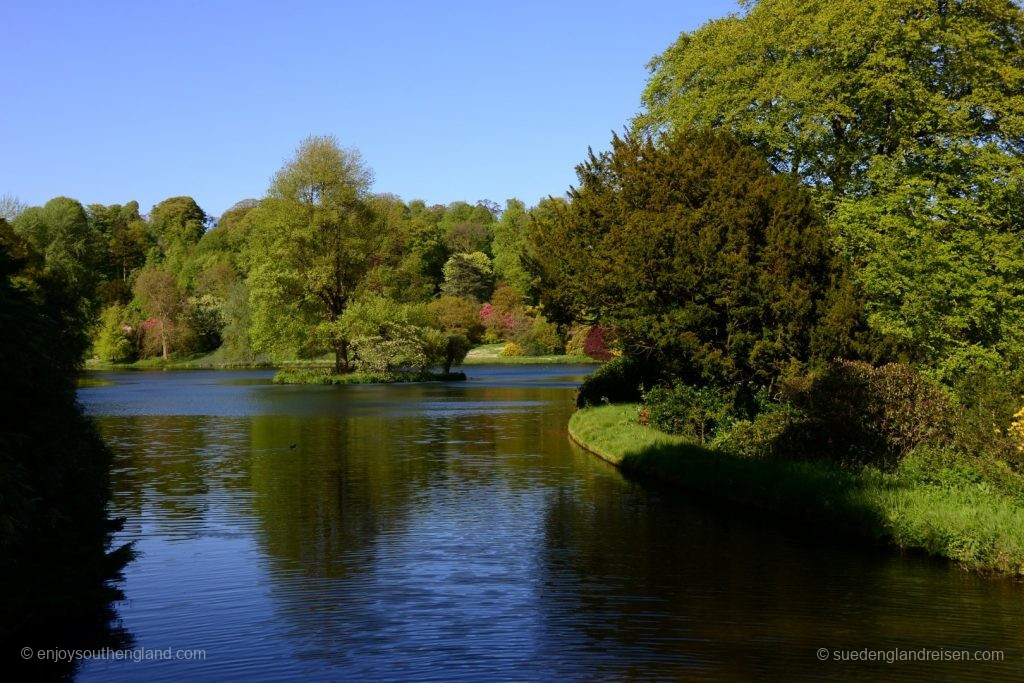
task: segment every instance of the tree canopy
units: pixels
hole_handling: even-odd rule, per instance
[[[249,254],[251,268],[249,278],[253,346],[266,352],[297,351],[307,355],[333,351],[339,373],[347,367],[349,341],[338,321],[373,264],[381,238],[367,202],[367,192],[372,176],[357,151],[342,149],[332,137],[311,137],[302,142],[295,154],[276,175],[265,199],[245,217],[253,224]]]
[[[645,110],[633,121],[636,129],[657,135],[707,126],[724,129],[761,152],[777,171],[789,173],[811,186],[832,227],[834,244],[850,259],[857,286],[863,290],[871,327],[895,341],[903,356],[952,379],[980,357],[995,362],[1021,356],[1024,333],[1023,239],[1024,205],[1024,12],[1010,0],[872,0],[831,3],[802,0],[762,0],[743,4],[744,13],[709,23],[686,34],[650,63],[651,76],[643,95]]]
[[[580,183],[552,220],[535,222],[530,236],[544,309],[558,321],[599,321],[614,326],[627,355],[656,361],[667,374],[693,381],[724,383],[757,379],[768,382],[793,360],[806,360],[814,353],[842,353],[815,336],[832,302],[830,294],[839,275],[826,232],[809,196],[792,177],[776,174],[758,154],[726,135],[705,132],[675,135],[656,144],[640,136],[614,137],[611,152],[593,155],[577,169]],[[835,338],[850,339],[850,329]]]

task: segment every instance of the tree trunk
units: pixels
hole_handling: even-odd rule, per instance
[[[168,348],[165,326],[161,320],[160,325],[160,332],[162,351],[162,357],[165,362],[169,359]]]
[[[348,340],[341,340],[335,343],[335,361],[334,374],[342,374],[349,371],[348,356]]]

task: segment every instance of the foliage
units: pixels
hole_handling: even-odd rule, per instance
[[[471,343],[464,335],[456,333],[446,333],[440,332],[437,336],[438,341],[433,345],[428,353],[428,358],[439,363],[445,375],[450,374],[452,366],[462,364],[471,348]]]
[[[495,224],[492,248],[494,256],[494,271],[496,279],[500,282],[505,282],[519,292],[526,293],[531,291],[532,278],[523,265],[522,259],[526,249],[526,239],[529,222],[529,216],[523,201],[509,199],[499,221]]]
[[[644,416],[652,426],[667,433],[687,436],[702,444],[710,440],[719,427],[727,426],[731,417],[733,397],[713,387],[695,387],[677,381],[670,386],[655,386],[643,394]]]
[[[639,359],[620,357],[608,361],[587,377],[579,389],[576,401],[577,407],[596,406],[608,403],[618,403],[637,402],[641,400],[645,386],[652,383],[657,374],[656,368],[649,363]]]
[[[445,236],[445,245],[450,253],[470,253],[481,252],[487,254],[491,249],[491,234],[484,225],[474,222],[464,222],[451,226]]]
[[[149,215],[150,227],[159,247],[163,263],[168,271],[177,276],[179,285],[186,286],[184,267],[189,256],[204,235],[208,218],[192,197],[180,196],[167,199],[154,206]]]
[[[561,352],[564,347],[564,341],[558,330],[557,326],[550,322],[542,315],[537,315],[515,335],[514,340],[522,349],[525,355],[534,356],[555,354]]]
[[[790,173],[814,189],[832,224],[833,242],[853,264],[852,274],[864,296],[870,328],[894,342],[901,358],[937,369],[940,379],[952,386],[969,366],[963,359],[989,351],[1015,364],[1024,349],[1024,157],[1024,10],[1009,0],[958,2],[868,0],[827,5],[790,0],[751,1],[745,14],[712,22],[681,37],[651,64],[652,75],[644,94],[645,111],[634,122],[637,129],[653,132],[682,131],[705,126],[725,129],[762,152],[777,171]]]
[[[339,322],[341,333],[351,340],[354,354],[354,366],[359,372],[387,373],[396,368],[416,368],[422,371],[442,358],[448,351],[446,342],[440,332],[432,328],[432,318],[426,304],[402,304],[383,297],[369,296],[352,301]]]
[[[117,525],[107,517],[111,454],[75,400],[74,376],[87,343],[77,316],[83,305],[73,301],[60,268],[48,273],[31,267],[45,259],[24,243],[26,258],[13,259],[7,238],[0,248],[0,374],[4,389],[0,394],[0,409],[5,417],[0,428],[0,581],[8,589],[0,607],[0,638],[6,647],[52,647],[54,624],[73,625],[98,633],[107,627],[112,614],[107,603],[118,594],[107,585],[131,554],[127,547],[109,555],[106,551]],[[32,633],[48,633],[46,645]],[[0,219],[0,235],[7,232],[6,222]]]
[[[583,355],[586,341],[593,326],[581,324],[575,324],[570,326],[565,346],[565,353],[568,355]],[[610,353],[608,358],[601,359],[606,360],[610,359]]]
[[[192,332],[194,336],[191,352],[207,352],[212,351],[220,347],[222,343],[222,333],[225,327],[224,306],[224,300],[211,294],[190,297],[186,300],[184,308],[184,322]]]
[[[519,357],[527,355],[526,351],[517,343],[512,341],[506,343],[498,354],[505,357]]]
[[[304,140],[293,157],[276,175],[266,198],[245,217],[253,223],[248,255],[251,328],[250,339],[254,349],[280,356],[295,353],[308,357],[329,350],[335,354],[335,372],[348,370],[348,340],[338,322],[372,266],[382,239],[364,197],[372,176],[357,151],[341,149],[332,137],[312,137]]]
[[[458,253],[449,258],[443,269],[444,282],[440,287],[444,295],[468,298],[478,301],[486,301],[493,289],[493,268],[490,258],[484,253],[479,251],[470,253]]]
[[[182,331],[178,325],[183,303],[181,293],[172,274],[168,270],[153,267],[144,269],[137,277],[133,289],[135,296],[148,320],[143,325],[144,334],[158,344],[160,354],[165,361],[169,358],[170,351],[176,344],[183,341]]]
[[[734,421],[727,429],[716,435],[712,443],[715,448],[746,458],[784,458],[793,459],[798,445],[793,443],[794,417],[789,411],[773,411],[759,414],[752,419],[742,419]]]
[[[479,306],[471,300],[459,297],[443,296],[428,305],[428,309],[435,318],[440,331],[464,335],[470,343],[477,343],[481,341],[484,329],[479,310]]]
[[[555,219],[537,222],[531,233],[533,265],[540,279],[545,314],[562,323],[597,321],[614,329],[625,354],[658,363],[666,375],[692,383],[728,384],[756,379],[767,385],[794,359],[807,360],[839,270],[811,199],[792,177],[775,174],[758,154],[725,135],[706,132],[689,132],[656,143],[634,136],[613,138],[612,151],[594,156],[576,169],[581,183],[571,193],[571,204],[557,209]],[[840,355],[843,349],[814,348],[814,353]]]
[[[100,317],[98,334],[94,347],[95,355],[103,361],[118,363],[132,362],[137,356],[137,347],[138,327],[139,323],[126,307],[114,304],[104,309]]]
[[[35,285],[48,288],[51,301],[60,301],[60,317],[68,324],[57,332],[62,336],[82,336],[96,313],[95,289],[98,278],[98,255],[101,251],[97,235],[90,227],[86,213],[79,202],[65,197],[56,197],[42,207],[32,207],[24,210],[11,225],[16,236],[25,242],[23,246],[11,244],[15,250],[27,254],[28,268],[32,272],[28,279]],[[67,341],[79,348],[84,347],[80,339]]]
[[[587,328],[587,333],[583,343],[582,352],[588,356],[597,360],[606,361],[612,359],[612,353],[609,347],[609,342],[614,336],[612,331],[601,325],[592,325]]]
[[[843,462],[891,467],[902,457],[918,446],[951,443],[957,412],[947,390],[904,364],[889,364],[876,368],[867,363],[846,361],[832,364],[823,370],[788,379],[782,385],[782,397],[804,413],[809,420],[800,428],[805,432],[805,450],[819,457],[832,457]]]

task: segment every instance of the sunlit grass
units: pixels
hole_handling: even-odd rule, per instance
[[[587,355],[553,355],[531,356],[503,356],[499,354],[505,346],[505,342],[495,344],[485,344],[475,347],[468,353],[463,365],[491,365],[495,364],[508,365],[557,364],[593,364],[600,363]]]

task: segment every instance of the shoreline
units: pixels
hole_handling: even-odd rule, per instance
[[[972,571],[1024,578],[1024,507],[1016,500],[989,491],[982,486],[962,485],[940,486],[913,480],[899,474],[869,469],[856,473],[825,462],[752,459],[706,448],[678,436],[666,434],[635,422],[636,404],[616,404],[578,410],[568,421],[569,439],[584,450],[616,466],[625,474],[637,475],[754,510],[762,510],[797,523],[917,553],[947,558]]]
[[[213,353],[188,359],[173,359],[165,362],[159,359],[147,359],[130,363],[114,363],[99,361],[86,361],[81,368],[81,373],[126,371],[207,370],[316,370],[333,368],[333,359],[270,361],[238,361],[218,360]],[[452,369],[473,366],[502,365],[597,365],[602,362],[584,355],[508,356],[502,356],[492,352],[492,347],[501,345],[485,345],[471,350],[464,361]]]

